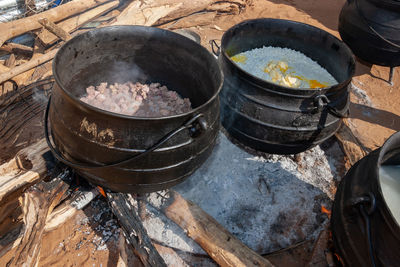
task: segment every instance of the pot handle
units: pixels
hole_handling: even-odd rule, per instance
[[[345,112],[348,114],[341,114],[336,108],[331,106],[330,103],[330,101],[326,95],[322,94],[323,95],[318,95],[315,97],[314,98],[314,103],[316,112],[321,112],[325,107],[328,111],[328,112],[335,116],[339,118],[348,118],[349,111]]]
[[[372,267],[376,267],[376,262],[375,258],[374,249],[371,237],[371,224],[370,217],[374,212],[376,209],[376,200],[374,195],[371,191],[369,193],[360,197],[350,198],[347,204],[348,207],[358,207],[360,213],[364,221],[365,227],[365,232],[367,236],[367,245],[369,253],[371,265]]]
[[[191,136],[195,138],[197,137],[208,128],[208,126],[203,114],[199,113],[195,115],[181,126],[174,130],[170,132],[158,141],[143,152],[132,157],[121,161],[109,164],[101,165],[93,165],[77,163],[72,162],[63,157],[61,153],[53,145],[50,140],[48,125],[48,118],[51,99],[50,95],[48,102],[45,112],[44,125],[45,135],[46,141],[51,151],[55,158],[70,167],[77,169],[86,170],[101,169],[115,167],[130,163],[143,157],[161,146],[170,139],[177,134],[187,129],[188,129]]]
[[[216,39],[213,39],[208,42],[210,43],[213,54],[217,57],[219,57],[220,53],[220,46],[217,44]]]

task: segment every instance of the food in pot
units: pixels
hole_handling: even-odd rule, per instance
[[[88,104],[104,110],[131,116],[150,117],[158,117],[176,115],[187,112],[191,110],[191,101],[187,98],[181,98],[177,92],[169,90],[166,86],[162,86],[158,83],[144,84],[138,82],[134,83],[130,82],[109,84],[104,82],[97,86],[89,86],[86,90],[87,94],[79,99]]]
[[[284,86],[294,88],[309,88],[314,89],[319,88],[323,88],[337,84],[337,82],[330,73],[316,62],[299,52],[288,48],[270,47],[262,47],[243,52],[235,55],[231,57],[231,60],[235,62],[240,68],[262,79]]]
[[[382,165],[379,169],[379,180],[383,195],[386,203],[396,221],[400,224],[400,210],[399,206],[400,202],[400,165]]]

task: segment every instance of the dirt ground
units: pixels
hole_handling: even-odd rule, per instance
[[[40,266],[126,266],[120,259],[120,248],[125,245],[120,243],[119,232],[115,229],[101,229],[97,226],[115,223],[109,214],[101,213],[101,208],[93,204],[87,207],[74,218],[70,219],[66,224],[56,230],[45,234],[41,254]],[[356,73],[353,79],[353,92],[351,96],[350,117],[348,123],[352,131],[365,147],[372,150],[378,147],[393,133],[400,130],[400,107],[399,103],[400,97],[400,67],[395,70],[394,86],[390,86],[387,82],[389,75],[389,68],[357,62]],[[339,12],[346,0],[254,0],[251,6],[238,15],[222,15],[217,17],[207,25],[189,28],[195,31],[201,36],[203,45],[210,49],[209,40],[214,39],[220,40],[224,31],[243,20],[257,18],[273,18],[288,19],[306,23],[319,27],[339,37],[337,30]],[[128,266],[140,266],[140,263],[134,255],[128,254]],[[212,265],[211,261],[199,261],[191,265],[203,266]],[[0,260],[1,267],[6,261],[6,256]],[[108,239],[103,241],[105,235]],[[101,217],[96,221],[97,216]],[[298,263],[299,267],[303,263]]]

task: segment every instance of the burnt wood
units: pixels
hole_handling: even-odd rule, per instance
[[[135,209],[131,203],[130,205],[129,195],[121,193],[107,193],[107,197],[111,208],[113,213],[117,218],[121,225],[127,239],[134,249],[135,254],[140,258],[144,266],[166,266],[166,264],[153,245],[145,230]]]

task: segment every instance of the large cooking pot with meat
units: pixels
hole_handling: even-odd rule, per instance
[[[218,94],[222,86],[223,76],[216,60],[204,47],[176,33],[156,28],[139,26],[111,26],[87,32],[73,38],[58,51],[53,62],[53,73],[56,81],[47,111],[53,144],[50,140],[46,120],[46,128],[48,143],[54,155],[60,160],[73,168],[92,183],[120,192],[148,192],[165,189],[182,181],[202,164],[211,153],[219,130],[219,101]],[[147,118],[124,115],[103,110],[85,103],[79,99],[84,94],[87,87],[104,82],[127,82],[160,83],[177,92],[180,96],[190,99],[193,110],[173,116]]]
[[[355,61],[351,50],[340,40],[327,32],[313,26],[289,20],[274,19],[266,18],[245,21],[234,26],[224,33],[219,51],[219,60],[225,79],[221,95],[221,112],[222,124],[233,137],[245,145],[264,152],[275,154],[292,154],[299,153],[321,143],[332,136],[339,128],[343,117],[347,115],[349,104],[349,85],[355,70]],[[300,52],[317,63],[328,71],[338,83],[324,88],[313,89],[307,88],[292,88],[280,85],[258,77],[238,66],[231,57],[243,52],[264,47],[265,46],[288,48]]]

